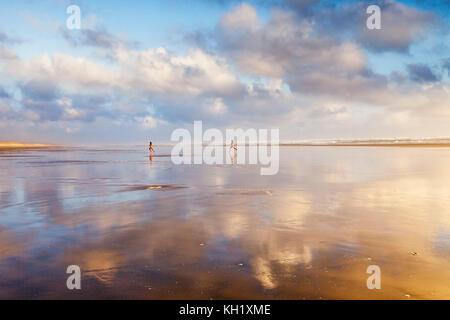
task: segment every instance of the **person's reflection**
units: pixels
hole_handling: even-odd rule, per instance
[[[236,164],[237,155],[237,151],[234,152],[230,151],[231,164],[234,165]]]
[[[154,162],[153,161],[153,156],[151,155],[150,154],[149,159],[150,163]]]

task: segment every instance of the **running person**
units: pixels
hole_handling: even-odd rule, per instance
[[[153,147],[153,145],[151,141],[150,140],[149,146],[149,150],[152,154],[152,152],[155,153],[156,153]]]
[[[234,140],[231,141],[230,150],[233,149],[237,151],[237,146],[234,142]]]

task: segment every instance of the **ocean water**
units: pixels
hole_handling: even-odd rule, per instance
[[[280,170],[276,176],[261,176],[258,165],[175,165],[170,161],[170,147],[157,148],[158,156],[150,159],[145,147],[116,146],[49,150],[5,151],[0,153],[0,299],[77,299],[81,298],[154,299],[450,299],[450,147],[414,147],[288,146],[280,147]],[[81,290],[67,290],[68,265],[78,265],[81,269]],[[381,271],[381,289],[367,289],[367,267],[377,265]]]

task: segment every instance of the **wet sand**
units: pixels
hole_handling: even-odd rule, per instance
[[[57,153],[46,150],[21,150],[0,159],[0,299],[77,299],[81,298],[148,299],[450,299],[450,148],[327,147],[280,147],[280,174],[273,176],[260,176],[258,166],[173,165],[168,157],[154,157],[151,161],[147,153],[137,148],[107,148],[63,150]],[[72,292],[66,288],[66,267],[75,264],[82,269],[82,290]],[[381,290],[369,290],[366,285],[368,265],[378,265],[381,269]],[[157,149],[160,154],[170,154],[168,149]]]

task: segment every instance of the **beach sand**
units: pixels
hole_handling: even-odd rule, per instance
[[[149,158],[145,145],[140,147],[88,148],[67,149],[60,152],[42,149],[13,152],[0,159],[0,299],[93,299],[445,299],[450,298],[450,148],[338,147],[280,147],[280,172],[274,176],[261,176],[258,165],[174,165],[168,156]],[[70,265],[79,265],[82,271],[82,290],[68,290],[66,268]],[[366,269],[372,265],[379,266],[381,271],[381,289],[368,290]],[[170,148],[156,148],[159,155],[170,155]]]

